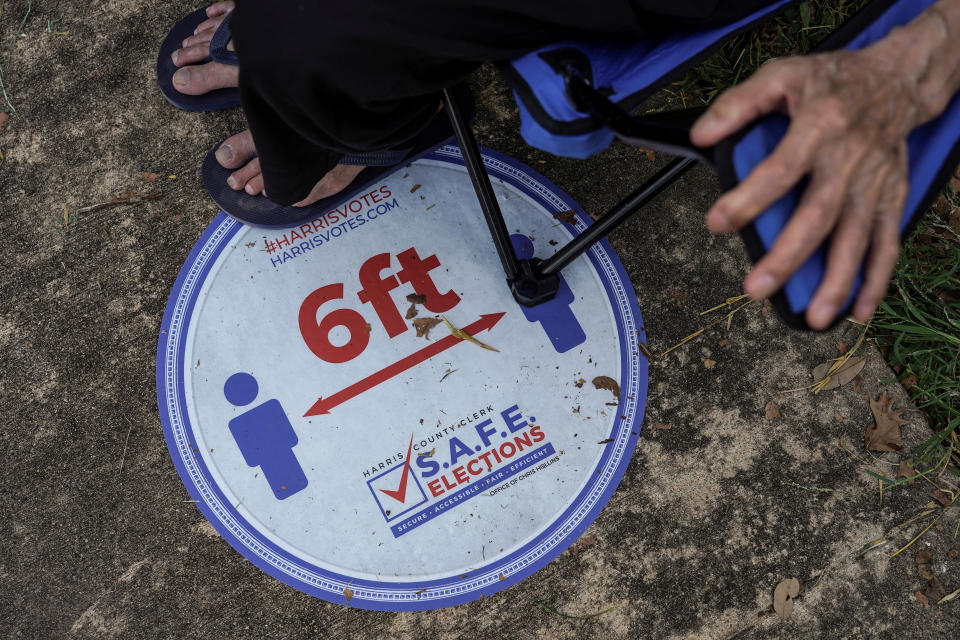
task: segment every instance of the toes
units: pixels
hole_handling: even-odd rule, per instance
[[[181,46],[185,48],[187,47],[204,44],[208,44],[212,39],[214,34],[214,30],[208,30],[196,35],[189,36],[182,41]]]
[[[194,35],[196,35],[209,30],[211,33],[217,29],[225,17],[225,14],[209,18],[200,23],[194,30]]]
[[[264,184],[262,174],[258,174],[250,179],[245,186],[244,189],[249,195],[255,196],[259,194],[263,191]]]
[[[256,151],[251,133],[249,129],[234,135],[225,140],[216,151],[216,157],[220,165],[226,168],[234,169],[242,166],[255,155]]]
[[[213,62],[200,65],[196,65],[179,69],[172,77],[173,84],[179,92],[189,95],[200,95],[216,89],[238,86],[238,68],[234,66]]]
[[[206,8],[206,15],[209,17],[221,16],[226,14],[233,10],[235,3],[231,0],[224,0],[226,1],[217,2]]]
[[[235,190],[240,190],[245,188],[252,179],[261,175],[259,158],[255,158],[241,168],[234,172],[228,177],[227,182],[230,187]],[[261,177],[260,190],[263,188],[262,178]]]
[[[306,206],[315,202],[323,198],[329,197],[338,193],[350,185],[356,177],[366,167],[354,165],[346,165],[338,164],[319,181],[305,198],[293,205],[299,207]]]
[[[174,51],[171,55],[171,59],[175,65],[181,67],[201,62],[209,57],[209,46],[204,44],[180,48]]]

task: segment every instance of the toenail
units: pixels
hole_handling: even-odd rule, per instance
[[[182,69],[173,74],[173,83],[178,86],[185,86],[189,83],[189,79],[190,71],[187,69]]]
[[[238,182],[235,177],[232,175],[228,177],[227,182],[230,187],[234,189],[238,189]]]
[[[173,52],[171,56],[172,58],[173,63],[176,64],[178,63],[179,54],[179,50]]]
[[[222,145],[216,152],[216,157],[221,164],[226,164],[232,161],[234,157],[234,151],[230,145]]]
[[[245,191],[249,194],[251,195],[255,195],[255,193],[254,188],[252,184],[248,183],[245,187]]]

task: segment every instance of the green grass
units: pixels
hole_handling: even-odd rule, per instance
[[[915,453],[924,459],[942,459],[949,449],[960,467],[960,290],[960,182],[959,178],[953,187],[947,187],[935,206],[925,215],[914,234],[906,241],[887,296],[874,318],[871,336],[905,385],[919,408],[927,414],[936,433]],[[743,80],[772,58],[802,54],[811,50],[840,24],[865,4],[867,0],[812,0],[800,4],[759,28],[731,40],[712,56],[667,89],[669,108],[706,104],[725,89]]]

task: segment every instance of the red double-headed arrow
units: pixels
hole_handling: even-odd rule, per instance
[[[326,397],[320,397],[303,416],[307,417],[328,414],[330,409],[338,405],[409,369],[465,340],[453,335],[448,335],[361,380],[338,392]],[[506,313],[484,314],[475,322],[463,328],[466,333],[474,335],[485,330],[492,329]]]

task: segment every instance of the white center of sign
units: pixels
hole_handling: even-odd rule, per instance
[[[635,445],[646,395],[646,362],[637,350],[644,333],[633,292],[608,244],[600,243],[564,270],[557,298],[535,308],[520,307],[512,297],[456,147],[443,147],[362,191],[333,211],[289,230],[250,228],[220,215],[196,245],[170,297],[158,354],[158,396],[172,459],[207,518],[246,557],[279,579],[314,595],[353,606],[387,610],[435,608],[467,601],[514,583],[555,557],[593,521],[619,480]],[[582,213],[570,218],[573,204],[553,186],[511,160],[490,154],[484,156],[519,255],[546,257],[584,226]],[[462,339],[450,327],[460,328],[482,344]]]

